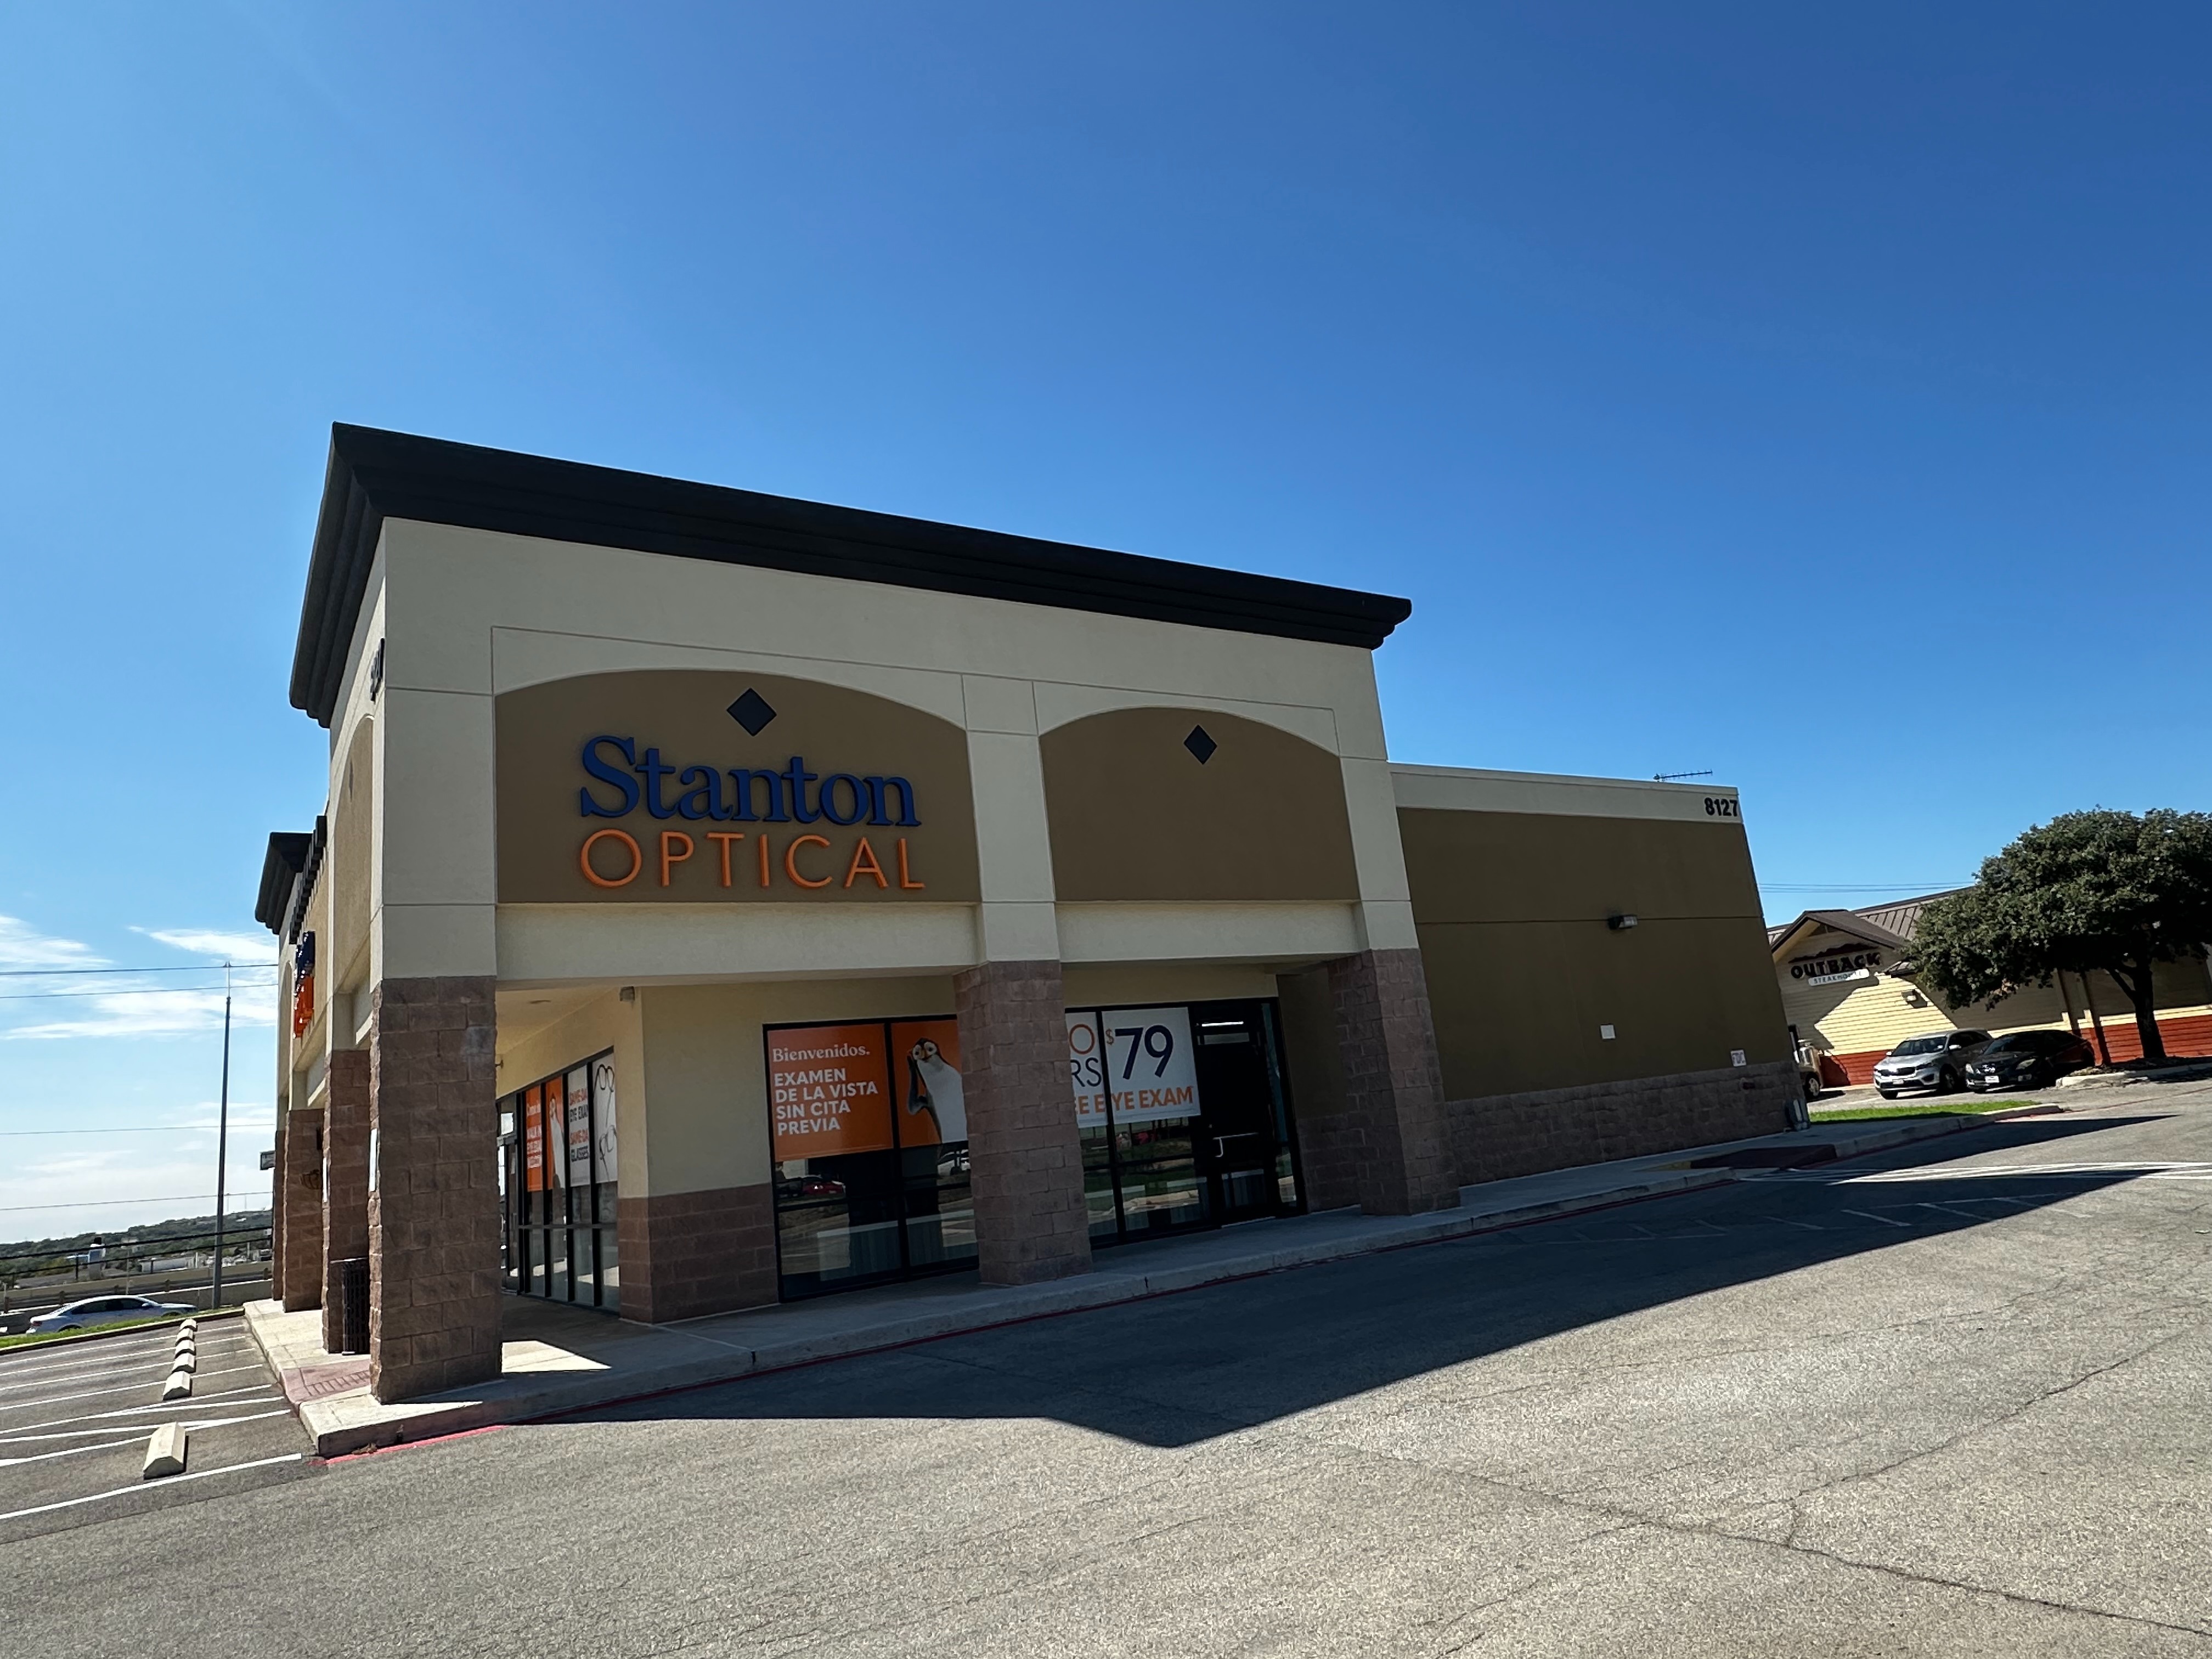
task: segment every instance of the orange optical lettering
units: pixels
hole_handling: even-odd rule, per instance
[[[909,866],[908,838],[899,837],[896,842],[896,860],[899,874],[899,885],[902,890],[920,890],[927,888],[924,882],[912,878]]]
[[[771,884],[771,846],[769,837],[763,832],[757,840],[759,875],[758,884],[763,890],[769,889]]]
[[[818,889],[830,885],[832,878],[810,878],[801,873],[795,860],[799,847],[811,843],[828,848],[830,844],[827,838],[817,835],[807,835],[797,837],[787,846],[783,861],[786,873],[794,884],[804,888]]]
[[[879,889],[887,889],[890,883],[865,835],[859,839],[842,884],[847,889],[851,889],[856,878],[864,875],[872,877]]]
[[[694,854],[695,844],[690,835],[680,831],[669,830],[661,832],[659,838],[659,884],[665,888],[671,884],[671,872],[672,865],[689,860]],[[675,850],[677,843],[681,843],[681,851]]]
[[[586,838],[580,851],[580,868],[587,880],[601,889],[614,889],[625,886],[636,878],[642,866],[642,852],[636,840],[623,830],[610,828],[598,830]],[[627,848],[630,860],[628,872],[618,878],[603,877],[593,866],[592,857],[594,844],[610,839]]]
[[[720,844],[720,878],[721,887],[728,888],[732,885],[731,843],[746,839],[742,832],[707,832],[707,838]]]

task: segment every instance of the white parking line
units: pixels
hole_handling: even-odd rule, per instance
[[[117,1418],[140,1416],[153,1413],[185,1411],[196,1403],[204,1408],[210,1400],[253,1392],[259,1385],[248,1385],[200,1396],[197,1401],[189,1399],[101,1412],[89,1413],[59,1419],[10,1426],[11,1431],[26,1434],[41,1430],[63,1428],[71,1424],[94,1422]],[[264,1391],[258,1397],[262,1399],[274,1399],[279,1396]]]
[[[167,1478],[152,1488],[142,1481],[125,1487],[0,1514],[0,1521],[25,1517],[152,1490],[164,1490],[186,1481],[204,1479],[251,1469],[301,1462],[307,1454],[298,1452],[211,1469],[199,1470]]]
[[[1960,1164],[1870,1172],[1843,1177],[1850,1184],[1877,1184],[1954,1180],[2014,1178],[2025,1176],[2065,1179],[2099,1180],[2114,1176],[2161,1179],[2212,1180],[2212,1163],[2199,1161],[2114,1161],[2036,1164]]]
[[[0,1398],[64,1383],[99,1377],[127,1376],[136,1372],[151,1372],[167,1368],[173,1353],[173,1345],[148,1351],[149,1357],[125,1363],[108,1361],[95,1364],[77,1364],[66,1369],[50,1368],[33,1376],[14,1377],[0,1368]],[[256,1352],[249,1344],[236,1342],[197,1344],[202,1358],[224,1358]]]
[[[1990,1219],[1956,1207],[1930,1201],[1922,1201],[1918,1206],[1935,1210],[1961,1218],[1978,1224],[1982,1224]]]
[[[148,1384],[143,1382],[52,1395],[36,1399],[0,1403],[0,1412],[27,1410],[73,1400],[94,1398],[102,1395],[125,1392],[141,1392]],[[262,1370],[261,1366],[257,1364],[217,1370],[199,1371],[197,1375],[201,1378]]]
[[[144,1433],[134,1434],[123,1438],[104,1441],[98,1444],[70,1448],[13,1457],[0,1457],[0,1467],[9,1467],[141,1444],[149,1438],[152,1431]]]
[[[1911,1224],[1875,1214],[1869,1212],[1846,1208],[1842,1212],[1860,1217],[1863,1218],[1900,1228],[1909,1228]]]

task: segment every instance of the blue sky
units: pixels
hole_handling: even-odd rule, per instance
[[[1740,789],[1771,915],[1954,882],[2028,823],[2085,805],[2205,808],[2207,316],[2208,19],[2199,9],[1979,6],[1139,4],[0,5],[0,750],[15,809],[1,818],[0,1139],[0,1238],[194,1210],[213,1175],[216,1075],[216,1006],[203,994],[23,999],[108,981],[25,976],[55,965],[172,966],[267,951],[249,915],[265,832],[313,821],[324,734],[286,704],[286,679],[329,423],[335,418],[1410,596],[1415,615],[1378,659],[1393,751],[1412,762],[1632,775],[1705,769]],[[234,1097],[265,1127],[272,1070],[266,1000],[249,997]],[[250,1192],[265,1127],[244,1133],[233,1165]]]

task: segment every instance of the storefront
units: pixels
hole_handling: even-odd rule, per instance
[[[330,805],[313,834],[272,836],[258,908],[291,960],[279,1112],[319,1112],[330,1159],[319,1213],[286,1209],[288,1306],[326,1295],[337,1250],[370,1255],[373,1387],[391,1400],[495,1373],[503,1296],[529,1296],[657,1323],[954,1272],[1012,1284],[1088,1271],[1096,1254],[1184,1231],[1352,1206],[1399,1214],[1454,1205],[1462,1181],[1780,1125],[1793,1079],[1733,792],[1397,765],[1385,749],[1371,654],[1411,609],[1404,600],[354,428],[337,430],[302,611],[292,699],[330,732]]]

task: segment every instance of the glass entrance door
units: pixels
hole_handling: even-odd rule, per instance
[[[1083,1152],[1092,1243],[1100,1245],[1295,1212],[1299,1200],[1272,1002],[1241,1001],[1069,1011],[1070,1068]]]
[[[1262,1004],[1243,1002],[1194,1006],[1190,1011],[1194,1062],[1202,1109],[1198,1127],[1199,1150],[1213,1219],[1224,1224],[1280,1213],[1294,1185],[1279,1177],[1289,1173],[1279,1084],[1273,1061],[1272,1036]]]

